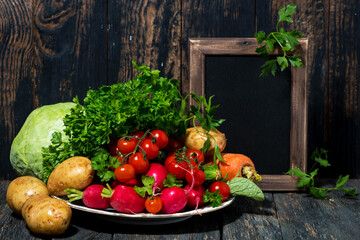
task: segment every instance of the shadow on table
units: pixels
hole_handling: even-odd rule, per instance
[[[194,216],[181,222],[158,225],[137,225],[132,222],[129,224],[119,223],[97,217],[96,215],[84,212],[73,210],[72,229],[68,228],[68,234],[72,235],[79,231],[89,230],[101,233],[116,233],[129,234],[152,235],[168,234],[175,235],[189,233],[214,232],[219,231],[222,216],[221,212],[222,211],[204,214],[201,216]]]

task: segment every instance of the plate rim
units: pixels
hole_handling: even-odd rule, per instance
[[[90,208],[85,206],[72,203],[70,201],[58,196],[52,195],[52,197],[66,202],[71,208],[82,211],[97,214],[103,215],[111,217],[117,217],[133,219],[155,219],[153,220],[159,219],[189,217],[189,216],[200,215],[207,213],[213,212],[224,208],[228,206],[234,202],[235,197],[231,197],[224,202],[218,207],[212,207],[208,205],[200,208],[196,210],[192,210],[186,211],[170,214],[160,214],[142,213],[138,213],[130,214],[118,212],[111,208],[111,210]]]

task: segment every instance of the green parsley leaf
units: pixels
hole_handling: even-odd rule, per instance
[[[109,168],[112,166],[115,168],[120,165],[116,158],[111,156],[103,149],[96,153],[94,157],[92,158],[91,159],[91,165],[92,169],[96,171],[97,175],[103,183],[104,182],[108,182],[115,179],[115,175],[114,172]]]
[[[277,64],[275,63],[277,63],[276,59],[274,59],[272,60],[266,61],[264,65],[262,65],[262,69],[263,68],[261,72],[260,77],[267,76],[271,71],[271,73],[274,77],[277,69]]]
[[[327,193],[332,190],[339,190],[344,192],[348,195],[353,196],[357,195],[356,189],[352,189],[340,188],[349,180],[349,175],[344,176],[344,177],[340,175],[338,179],[334,188],[321,188],[315,187],[315,177],[318,173],[319,169],[313,167],[317,164],[320,164],[321,166],[326,167],[331,166],[328,161],[328,157],[327,153],[328,151],[322,148],[316,148],[313,152],[311,156],[312,159],[315,160],[315,164],[311,169],[315,169],[312,171],[308,173],[310,174],[305,173],[298,168],[294,168],[289,170],[284,174],[292,174],[296,177],[298,177],[297,187],[305,187],[309,190],[310,194],[316,198],[321,199],[326,199]]]
[[[279,17],[279,18],[278,22],[282,22],[284,21],[292,23],[294,21],[289,16],[295,13],[296,13],[296,9],[297,5],[295,4],[290,4],[285,7],[284,6],[282,7],[281,8],[278,13]]]
[[[262,66],[262,70],[259,77],[267,76],[270,72],[274,77],[277,70],[277,66],[279,66],[281,71],[283,71],[289,67],[289,62],[292,67],[302,67],[303,65],[299,55],[289,55],[288,52],[294,51],[296,46],[300,44],[297,38],[303,37],[299,31],[295,30],[289,31],[291,32],[286,32],[284,28],[279,28],[279,23],[284,22],[288,22],[292,23],[293,21],[290,15],[296,13],[297,4],[290,4],[285,7],[281,7],[278,13],[279,17],[278,21],[276,25],[276,31],[272,32],[267,35],[262,31],[255,33],[255,37],[260,45],[265,41],[265,45],[256,48],[256,52],[262,57],[266,59],[270,56],[269,52],[274,52],[276,46],[279,46],[283,52],[283,56],[279,56],[276,60],[269,60],[265,62]]]
[[[146,194],[150,195],[148,196],[152,195],[153,191],[153,187],[155,182],[155,178],[152,176],[145,175],[143,176],[142,177],[142,181],[143,185],[142,187],[136,186],[134,186],[134,190],[142,197],[145,197]]]
[[[183,186],[183,184],[182,180],[180,180],[176,179],[175,174],[174,176],[171,172],[170,174],[168,174],[166,179],[163,182],[164,186],[169,188],[174,186],[181,187]]]
[[[207,189],[203,195],[203,202],[206,203],[210,203],[210,206],[215,207],[217,207],[221,205],[222,203],[223,196],[221,195],[219,190],[216,191],[211,193]]]
[[[351,189],[339,188],[337,189],[340,190],[344,192],[344,193],[353,197],[354,197],[358,194],[355,188]]]
[[[336,188],[338,188],[342,186],[348,181],[349,177],[349,175],[347,175],[343,177],[340,175],[336,183]]]
[[[320,164],[321,166],[326,167],[331,166],[327,159],[328,158],[327,153],[327,152],[329,152],[324,149],[320,149],[316,148],[312,154],[311,158]]]
[[[265,32],[261,31],[260,31],[256,33],[255,34],[255,38],[256,38],[258,43],[261,44],[264,40],[265,42],[266,36]]]
[[[312,194],[315,198],[322,199],[326,199],[326,196],[329,190],[325,188],[321,188],[311,187],[310,190],[311,196]]]

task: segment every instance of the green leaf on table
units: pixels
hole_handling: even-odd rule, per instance
[[[230,188],[230,192],[232,196],[243,196],[251,198],[257,201],[263,201],[264,199],[264,195],[262,191],[255,183],[250,180],[246,178],[240,177],[234,177],[228,184]]]
[[[353,197],[355,197],[357,194],[357,192],[355,188],[351,189],[339,188],[337,189],[340,190],[344,192],[344,193]]]
[[[310,187],[310,191],[311,195],[312,195],[316,198],[321,199],[326,199],[326,196],[329,190],[330,189],[322,188]]]
[[[336,183],[336,188],[338,188],[342,186],[348,181],[349,177],[349,175],[347,175],[343,177],[340,175]]]

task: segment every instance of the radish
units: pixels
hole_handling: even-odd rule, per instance
[[[166,179],[168,172],[165,167],[161,164],[157,163],[151,163],[149,166],[149,168],[145,174],[143,175],[146,175],[154,177],[155,181],[154,186],[154,192],[159,189],[160,190],[164,188],[164,186],[163,181]]]
[[[135,190],[131,187],[123,185],[118,185],[109,193],[103,192],[102,196],[111,197],[110,202],[110,204],[116,211],[124,213],[139,213],[145,210],[145,198],[143,198],[137,194]]]
[[[182,210],[186,205],[188,201],[187,193],[182,188],[174,186],[174,187],[167,188],[162,191],[160,197],[162,201],[163,205],[161,212],[168,214],[176,213]]]
[[[196,186],[192,188],[189,192],[190,186],[191,185],[188,185],[183,189],[187,191],[187,195],[188,201],[186,206],[193,209],[194,207],[196,211],[197,209],[197,208],[202,206],[206,203],[203,202],[203,196],[206,190],[205,189],[202,185]]]
[[[77,200],[82,199],[83,203],[88,207],[98,209],[105,209],[110,207],[110,198],[106,197],[102,197],[102,191],[103,193],[105,187],[101,185],[97,184],[94,184],[89,186],[82,192],[78,190],[74,189],[66,189],[67,194],[68,192],[68,197],[70,202]]]

